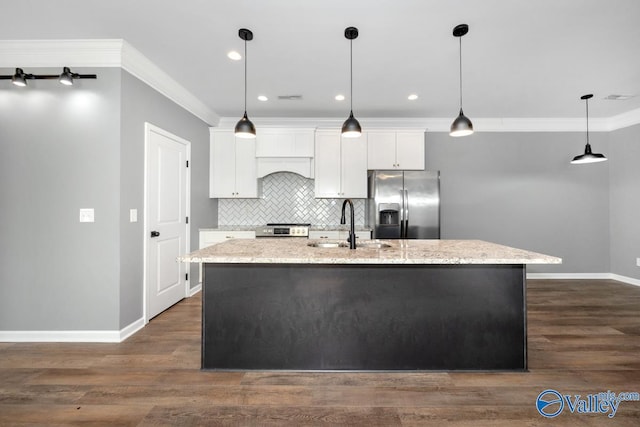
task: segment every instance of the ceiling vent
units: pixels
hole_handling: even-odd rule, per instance
[[[627,95],[611,94],[604,98],[604,99],[609,100],[627,100],[632,98],[636,96],[634,95]]]
[[[280,100],[288,100],[297,101],[302,100],[302,95],[282,95],[278,96],[279,101]]]

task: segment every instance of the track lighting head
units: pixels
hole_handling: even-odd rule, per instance
[[[16,68],[16,71],[11,80],[13,84],[20,87],[24,87],[28,85],[27,84],[26,80],[29,76],[25,74],[21,68]]]
[[[61,75],[60,73],[59,80],[59,82],[64,85],[70,86],[73,85],[73,80],[74,76],[73,75],[68,67],[63,67],[63,71]]]

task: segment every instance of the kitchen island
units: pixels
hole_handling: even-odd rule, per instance
[[[311,247],[313,243],[328,244],[297,238],[233,240],[199,250],[181,259],[186,262],[204,262],[202,325],[202,368],[230,370],[267,369],[316,370],[527,370],[526,304],[526,264],[558,264],[562,260],[555,257],[477,240],[391,240],[361,245],[355,250],[342,247]]]

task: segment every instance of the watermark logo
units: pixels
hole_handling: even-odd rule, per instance
[[[550,418],[556,417],[558,415],[563,411],[564,407],[564,403],[563,396],[558,392],[556,390],[548,389],[539,394],[536,401],[536,406],[539,413],[544,416]]]
[[[586,414],[606,414],[609,418],[613,418],[618,411],[620,403],[624,401],[640,401],[640,394],[637,392],[622,392],[617,394],[610,391],[584,395],[564,395],[556,390],[548,389],[540,393],[536,400],[536,408],[541,415],[547,418],[552,418],[558,416],[567,407],[571,413]]]

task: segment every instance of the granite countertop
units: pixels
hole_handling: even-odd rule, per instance
[[[346,247],[322,248],[309,247],[309,243],[320,242],[320,240],[297,238],[262,238],[260,239],[234,239],[196,251],[179,258],[180,261],[198,263],[291,263],[314,264],[560,264],[562,260],[556,257],[478,240],[379,240],[391,246],[381,249],[360,247],[353,251]],[[364,244],[371,241],[363,240],[358,244]]]

